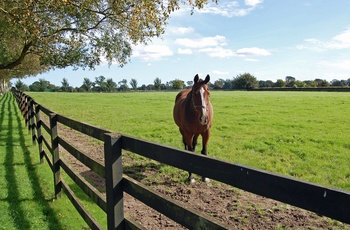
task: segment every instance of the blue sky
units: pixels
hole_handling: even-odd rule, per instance
[[[319,0],[244,0],[231,1],[219,0],[218,5],[211,3],[200,11],[195,10],[192,16],[190,10],[184,6],[172,15],[165,33],[161,39],[153,39],[149,46],[139,45],[134,47],[130,63],[121,68],[114,64],[109,67],[106,62],[94,70],[80,70],[74,71],[70,68],[52,71],[33,77],[23,79],[24,84],[29,85],[41,78],[49,81],[59,87],[63,78],[67,78],[70,85],[76,87],[81,86],[85,77],[93,81],[99,76],[111,78],[117,83],[123,79],[136,79],[139,87],[143,84],[153,84],[155,78],[160,78],[163,83],[177,79],[188,81],[193,80],[194,75],[198,73],[203,79],[206,74],[210,74],[212,83],[219,78],[230,79],[245,72],[253,74],[258,80],[272,80],[283,79],[287,76],[292,76],[299,80],[313,80],[317,78],[325,79],[329,81],[336,79],[350,79],[350,0],[339,0],[333,1]]]

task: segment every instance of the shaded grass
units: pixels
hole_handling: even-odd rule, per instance
[[[347,164],[350,160],[350,145],[348,140],[350,135],[350,106],[346,105],[350,102],[350,93],[316,92],[231,92],[213,91],[211,95],[211,100],[214,107],[214,119],[209,146],[209,155],[216,158],[303,179],[320,184],[350,190],[350,169]],[[178,148],[183,148],[180,135],[172,117],[172,112],[176,92],[97,94],[81,93],[77,94],[65,93],[34,93],[30,93],[36,101],[54,111],[72,118],[81,121],[122,133]],[[179,171],[164,168],[163,172],[172,173],[177,176]]]
[[[79,229],[86,228],[86,224],[78,214],[74,211],[74,207],[69,203],[67,197],[57,200],[54,199],[53,184],[52,174],[47,164],[39,164],[39,159],[37,147],[32,145],[31,140],[31,136],[27,134],[27,130],[17,105],[11,93],[7,93],[0,98],[0,128],[1,126],[0,135],[0,202],[0,229]]]

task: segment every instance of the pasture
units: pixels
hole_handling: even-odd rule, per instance
[[[237,91],[231,92],[211,91],[211,99],[214,109],[214,117],[208,149],[209,156],[220,159],[298,178],[323,185],[350,190],[350,144],[348,140],[350,135],[350,108],[348,104],[350,100],[350,93],[316,92],[253,92]],[[74,119],[111,130],[174,147],[183,148],[180,133],[172,118],[173,105],[177,92],[147,92],[103,94],[75,93],[37,93],[29,92],[28,95],[32,96],[37,102],[56,112]],[[165,166],[164,171],[179,176],[170,167]]]

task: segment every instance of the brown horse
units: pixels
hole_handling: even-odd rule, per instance
[[[174,109],[173,112],[174,120],[178,127],[182,136],[183,142],[185,146],[185,150],[194,151],[197,143],[198,136],[201,135],[202,137],[202,149],[201,154],[207,155],[207,145],[209,140],[210,134],[210,130],[212,123],[213,114],[213,110],[212,105],[209,99],[210,94],[208,84],[210,77],[208,74],[205,79],[206,80],[199,79],[198,73],[194,78],[194,84],[192,88],[183,90],[176,96]],[[188,179],[191,182],[195,182],[190,171]],[[208,181],[208,178],[202,177],[202,181]]]

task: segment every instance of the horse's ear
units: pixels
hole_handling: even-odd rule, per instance
[[[199,79],[199,77],[197,73],[194,78],[194,83],[197,83]]]
[[[209,74],[208,74],[205,79],[204,82],[206,84],[210,81],[210,77]]]

